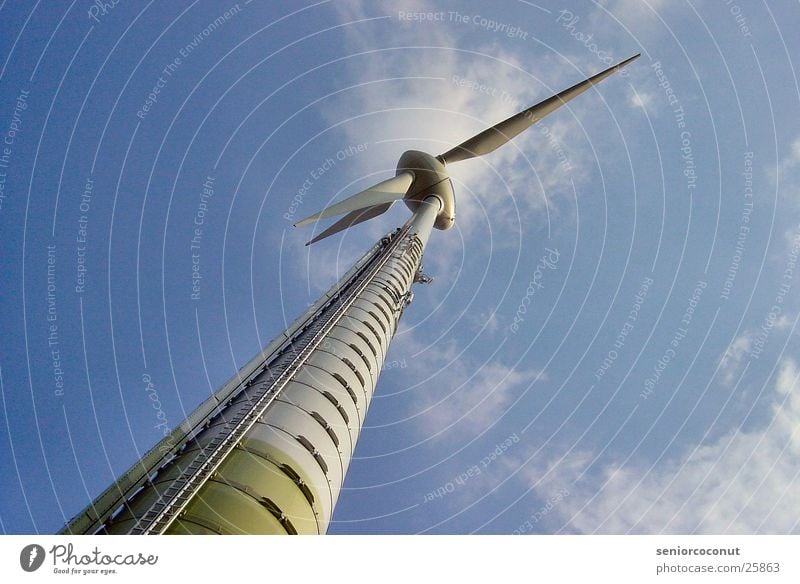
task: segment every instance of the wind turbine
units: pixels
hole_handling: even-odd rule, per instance
[[[425,200],[435,196],[439,209],[434,226],[445,231],[453,226],[455,219],[455,201],[453,187],[446,169],[447,165],[491,153],[567,102],[601,81],[640,56],[637,54],[481,132],[442,154],[434,156],[424,152],[411,150],[404,153],[398,163],[396,175],[298,222],[295,227],[306,225],[330,217],[346,213],[344,217],[323,231],[305,245],[309,245],[329,236],[384,213],[394,201],[402,199],[412,212],[416,213]]]
[[[71,521],[60,533],[162,534],[325,533],[327,529],[390,342],[403,312],[412,299],[411,285],[429,280],[422,272],[422,256],[433,227],[446,231],[455,222],[455,197],[446,165],[489,154],[553,111],[637,58],[637,54],[487,129],[438,156],[414,150],[403,153],[394,176],[302,220],[298,227],[341,214],[345,215],[311,240],[308,245],[386,212],[394,201],[402,199],[413,213],[405,225],[379,240],[333,287],[172,432]]]

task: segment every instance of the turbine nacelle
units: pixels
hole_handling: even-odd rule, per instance
[[[346,213],[342,218],[315,237],[307,245],[384,213],[394,201],[402,199],[414,213],[426,197],[435,196],[441,201],[441,207],[434,224],[437,229],[446,230],[453,226],[455,218],[455,200],[453,187],[445,165],[488,154],[506,143],[547,115],[637,58],[637,54],[529,108],[518,113],[472,137],[446,152],[437,156],[413,150],[403,153],[398,164],[396,176],[375,185],[299,222],[296,226],[308,224],[324,218]]]
[[[440,199],[442,207],[433,226],[441,230],[447,230],[453,226],[455,219],[455,197],[452,182],[445,168],[445,164],[436,157],[422,151],[410,150],[403,153],[398,163],[396,174],[411,173],[413,179],[403,199],[406,205],[413,213],[427,196],[435,195]]]

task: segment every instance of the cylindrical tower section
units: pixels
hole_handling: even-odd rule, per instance
[[[433,197],[421,204],[398,243],[387,250],[387,256],[336,318],[331,320],[325,333],[245,434],[230,449],[215,470],[189,498],[163,532],[175,534],[324,534],[327,529],[391,340],[410,295],[435,218],[441,207],[437,197]],[[253,398],[246,390],[234,399],[185,449],[146,486],[106,528],[108,533],[131,533],[152,510],[203,450],[231,426],[232,412],[240,411]],[[270,383],[268,369],[252,383]]]

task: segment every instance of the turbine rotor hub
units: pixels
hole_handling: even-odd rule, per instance
[[[453,226],[455,218],[455,199],[453,186],[444,164],[436,157],[421,151],[410,150],[403,153],[398,163],[397,174],[411,172],[414,178],[404,198],[404,203],[414,212],[427,196],[436,195],[442,204],[434,224],[437,229],[446,230]]]

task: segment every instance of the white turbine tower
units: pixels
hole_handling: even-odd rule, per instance
[[[412,283],[428,280],[422,273],[422,256],[433,227],[446,231],[455,221],[455,198],[446,165],[491,153],[548,114],[637,58],[638,54],[507,119],[437,156],[418,151],[406,151],[399,160],[396,175],[297,223],[304,225],[344,213],[343,217],[311,240],[310,244],[386,212],[395,200],[403,200],[413,213],[405,225],[380,240],[350,271],[267,347],[65,527],[61,533],[163,534],[325,533],[328,526],[390,342],[405,307],[410,301]]]

